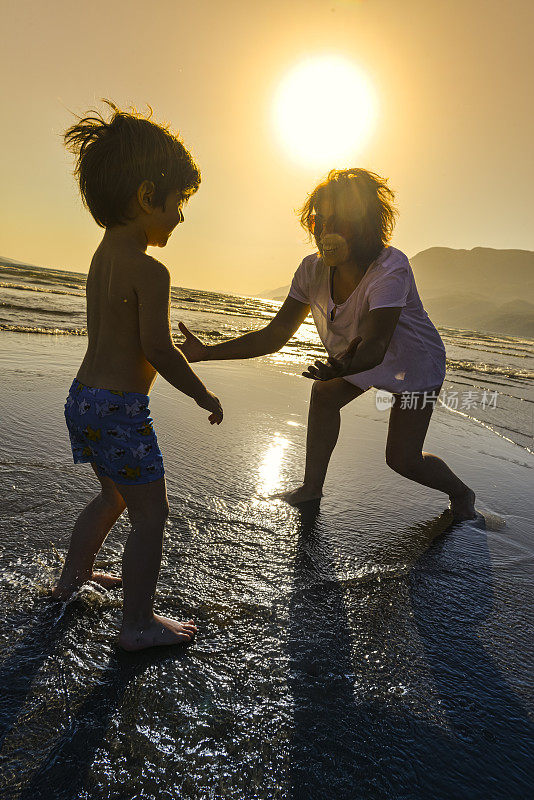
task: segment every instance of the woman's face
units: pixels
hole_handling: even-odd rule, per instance
[[[350,260],[350,249],[349,242],[351,235],[351,226],[349,221],[343,219],[336,213],[331,199],[325,198],[317,201],[315,208],[315,216],[314,236],[321,256],[326,266],[331,267],[338,266]]]

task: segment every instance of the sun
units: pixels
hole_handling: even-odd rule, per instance
[[[283,79],[276,92],[274,103],[274,124],[279,137],[292,158],[308,166],[317,167],[328,167],[346,163],[364,147],[374,129],[377,113],[377,99],[372,85],[357,65],[345,58],[337,56],[322,56],[308,59],[300,63]]]

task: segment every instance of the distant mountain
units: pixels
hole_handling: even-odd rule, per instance
[[[452,327],[498,333],[521,337],[534,338],[534,304],[521,300],[514,300],[503,303],[496,303],[487,299],[482,294],[461,294],[423,299],[424,306],[433,322],[439,326]]]
[[[478,247],[471,250],[459,250],[442,247],[433,247],[419,253],[410,259],[416,278],[421,297],[435,297],[452,294],[458,291],[462,294],[471,293],[478,293],[492,301],[504,302],[517,299],[523,299],[534,303],[534,252],[522,250],[502,250]]]
[[[458,250],[441,247],[434,247],[421,252],[410,259],[421,298],[433,322],[438,325],[485,331],[534,338],[534,252],[522,250],[501,250],[480,247],[469,250]]]
[[[270,290],[264,290],[258,293],[257,297],[264,299],[268,299],[282,301],[286,298],[289,291],[289,285],[284,287],[280,287],[276,289]]]
[[[25,266],[29,266],[33,267],[37,265],[35,265],[24,262],[19,261],[9,258],[0,256],[0,265],[4,264],[5,265]]]
[[[478,247],[471,250],[459,250],[442,247],[433,247],[419,253],[410,259],[421,298],[432,320],[436,325],[480,330],[530,338],[534,338],[534,252],[522,250],[502,250]],[[260,297],[276,300],[284,300],[289,290],[288,286],[260,293]]]

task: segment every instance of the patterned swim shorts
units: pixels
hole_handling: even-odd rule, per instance
[[[158,444],[148,406],[150,397],[139,393],[89,387],[74,379],[65,404],[65,416],[70,438],[74,463],[94,462],[100,471],[117,483],[130,485],[143,484],[157,480],[164,475],[163,459]]]

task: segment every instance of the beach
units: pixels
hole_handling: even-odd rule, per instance
[[[292,365],[268,360],[198,364],[198,373],[224,404],[224,424],[211,428],[203,411],[159,377],[151,394],[151,412],[165,463],[170,509],[155,609],[166,615],[196,620],[200,631],[192,646],[129,655],[116,648],[122,594],[87,584],[69,604],[51,603],[48,593],[59,572],[75,517],[98,488],[89,465],[73,465],[63,414],[64,400],[85,350],[86,337],[1,331],[3,380],[0,389],[2,415],[1,588],[5,620],[0,635],[2,761],[0,789],[5,798],[322,798],[525,798],[531,786],[534,696],[531,598],[534,585],[532,453],[474,419],[437,406],[424,448],[441,456],[475,490],[482,519],[450,528],[446,497],[395,475],[383,461],[388,413],[377,408],[374,389],[342,411],[342,435],[331,464],[320,509],[303,513],[267,496],[299,483],[302,476],[310,383]],[[117,574],[129,526],[126,512],[113,528],[96,565]]]
[[[534,229],[532,225],[532,53],[534,2],[296,2],[97,2],[8,2],[3,9],[2,203],[0,233],[0,800],[534,800]]]

